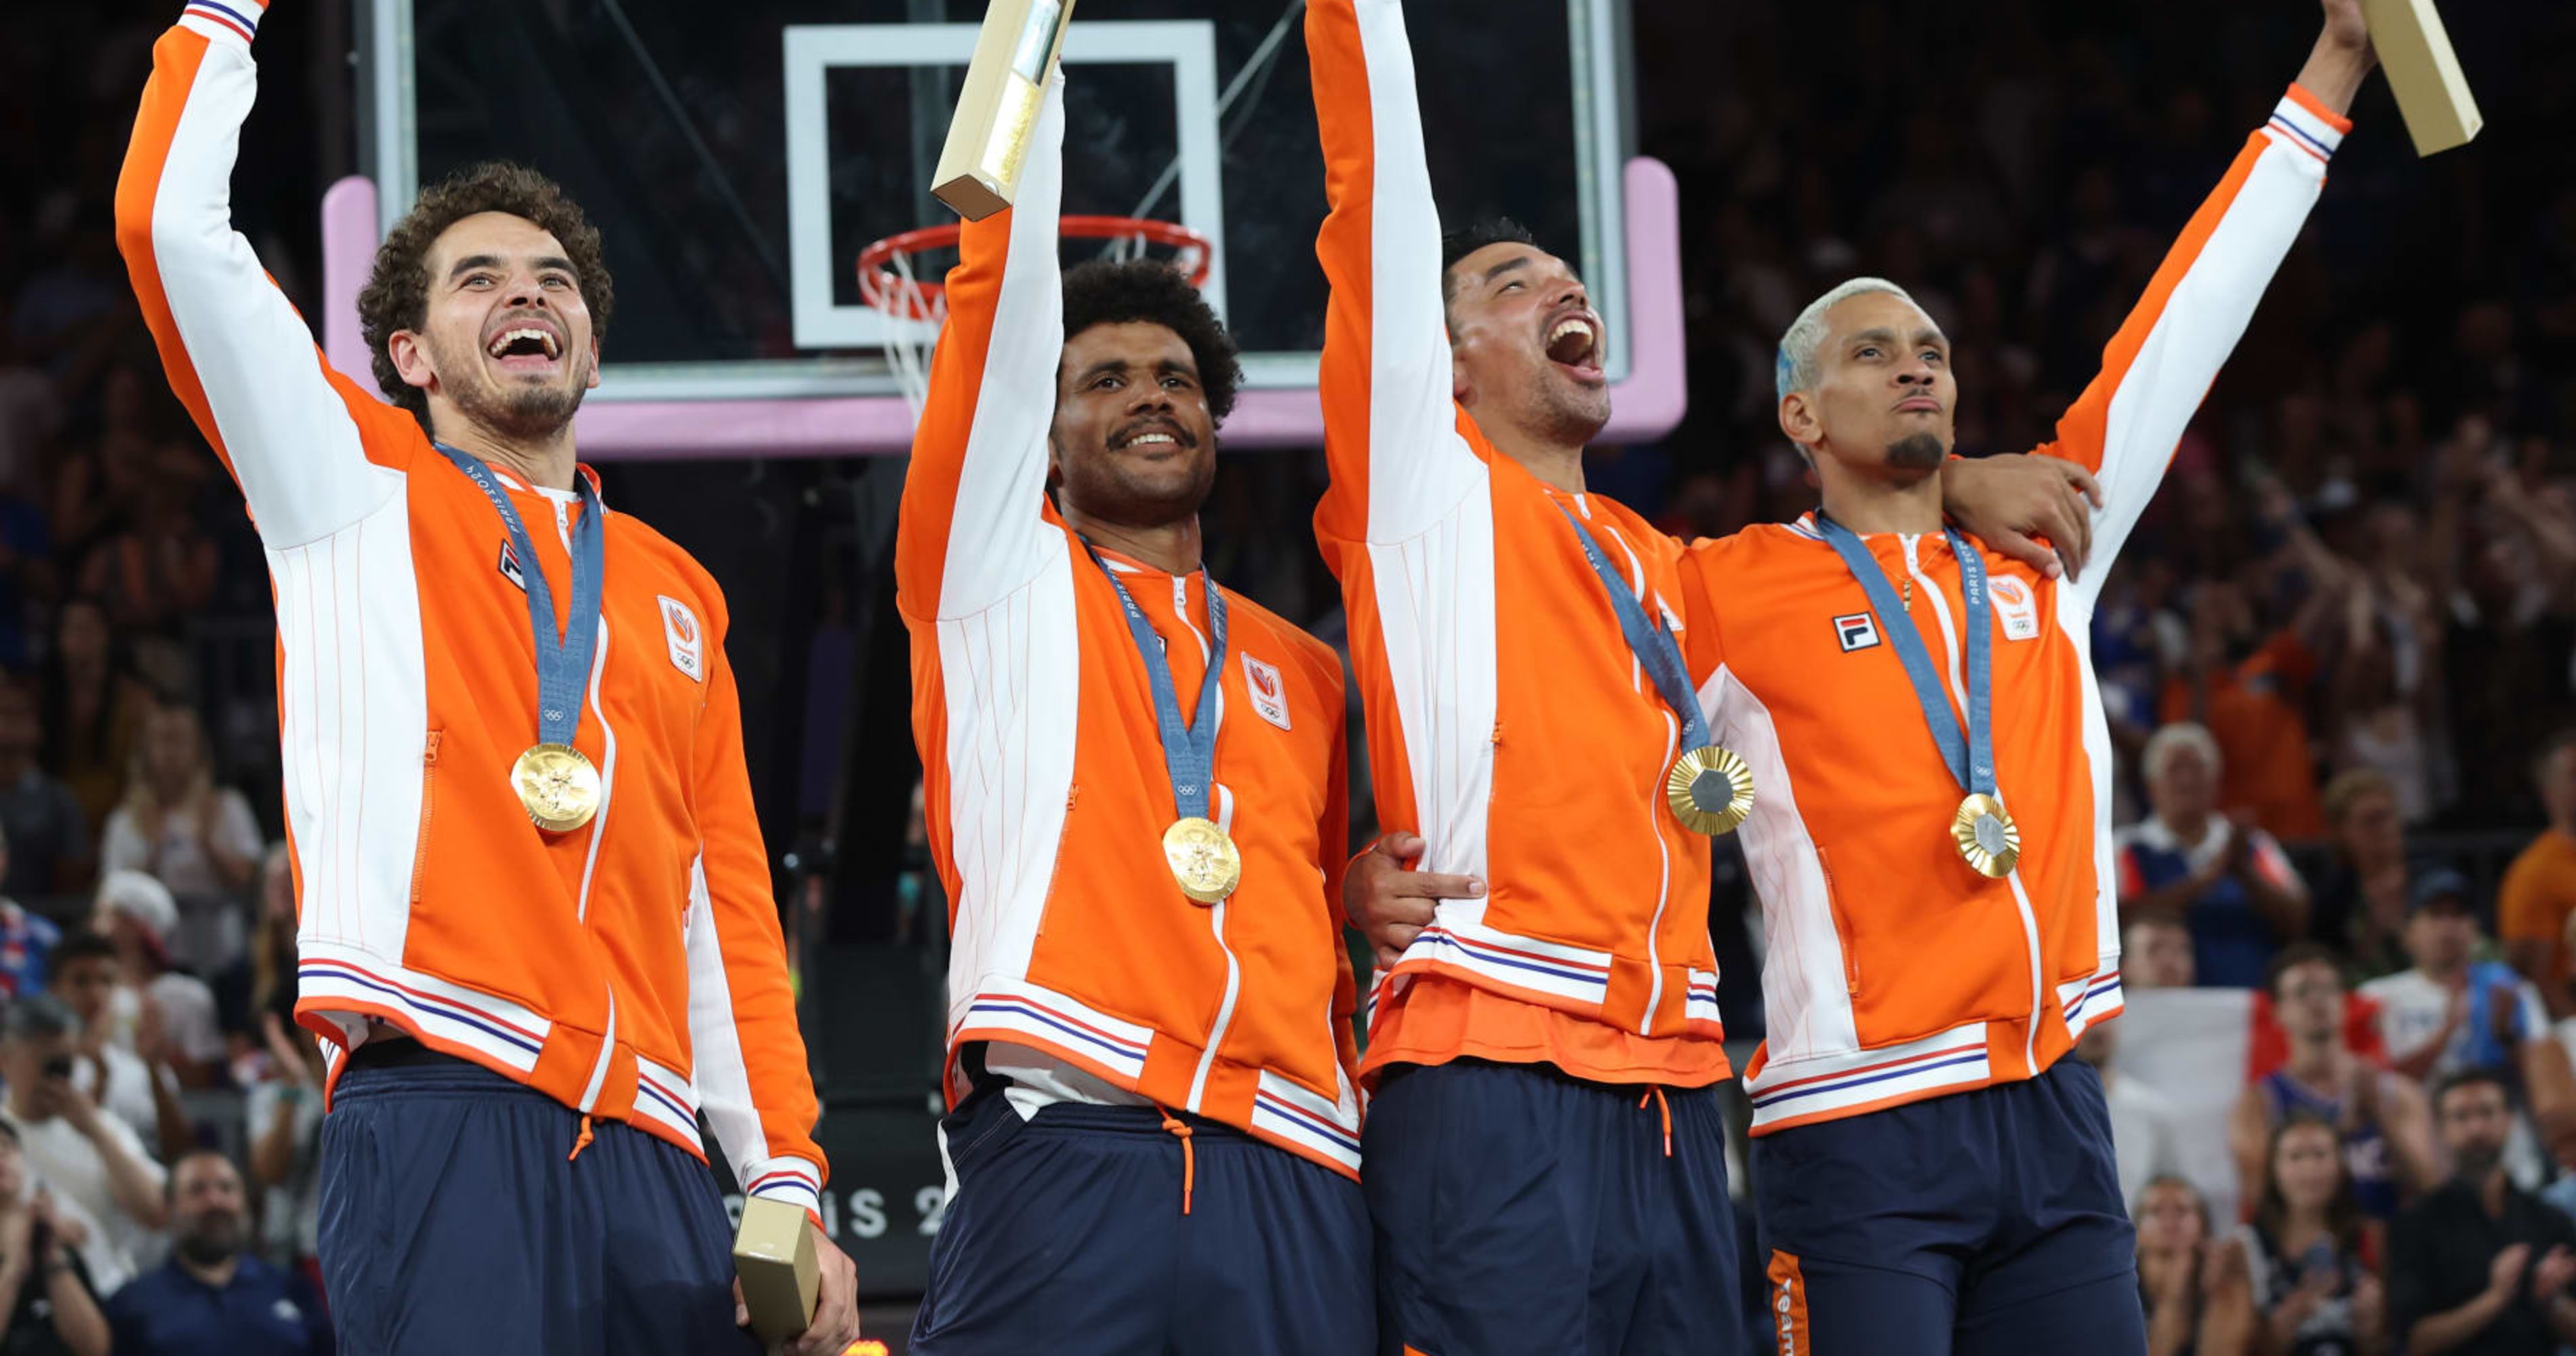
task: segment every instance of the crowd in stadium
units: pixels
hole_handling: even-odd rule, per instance
[[[2536,1297],[2576,1275],[2576,558],[2576,178],[2555,135],[2570,87],[2522,73],[2470,23],[2461,41],[2513,108],[2427,192],[2384,95],[2367,104],[2319,213],[2205,410],[2105,596],[2092,646],[2126,773],[2117,818],[2127,986],[2253,990],[2258,1053],[2227,1126],[2241,1218],[2218,1218],[2177,1167],[2159,1098],[2120,1081],[2116,1022],[2086,1042],[2107,1073],[2154,1352],[2365,1351],[2448,1314],[2455,1351],[2554,1350]],[[174,1351],[190,1336],[156,1320],[184,1290],[271,1294],[314,1313],[312,1351],[328,1349],[311,1264],[321,1059],[293,1026],[293,889],[280,842],[266,575],[237,498],[163,383],[106,224],[122,139],[163,5],[48,6],[44,32],[0,58],[0,161],[17,190],[0,210],[0,985],[0,1296],[10,1349]],[[2042,441],[2211,175],[2279,91],[2269,65],[2230,57],[2289,45],[2234,6],[2191,0],[2167,24],[2048,15],[2039,3],[1993,4],[1973,38],[1909,30],[1896,6],[1641,6],[1641,137],[1684,183],[1693,384],[1690,421],[1663,444],[1597,453],[1591,482],[1681,533],[1714,533],[1803,511],[1813,494],[1772,420],[1772,340],[1810,296],[1855,271],[1904,281],[1958,345],[1962,452],[2017,451]],[[1841,24],[1858,67],[1830,86],[1798,81],[1763,56]],[[1278,554],[1311,549],[1304,513],[1239,514],[1225,532]],[[1942,69],[1941,116],[1903,116],[1925,62]],[[2215,34],[2218,60],[2179,62],[2170,50]],[[2210,81],[2150,81],[2137,72],[2190,68]],[[1760,1031],[1739,1001],[1729,1031]]]

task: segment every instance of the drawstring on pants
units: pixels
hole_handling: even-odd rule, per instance
[[[1183,1212],[1186,1217],[1191,1213],[1195,1168],[1192,1140],[1193,1128],[1179,1119],[1169,1110],[1157,1104],[1155,1108],[1162,1117],[1161,1128],[1178,1138],[1184,1157],[1184,1183]]]
[[[1665,1158],[1673,1157],[1672,1138],[1672,1122],[1669,1107],[1662,1089],[1658,1086],[1649,1086],[1646,1092],[1642,1094],[1638,1106],[1642,1110],[1651,1098],[1660,1111],[1663,1151]]]
[[[581,1118],[580,1128],[575,1142],[567,1158],[567,1162],[576,1161],[583,1151],[594,1142],[592,1118],[589,1114],[584,1114]]]

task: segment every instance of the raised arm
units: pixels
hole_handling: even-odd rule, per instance
[[[1437,521],[1483,480],[1484,468],[1458,428],[1449,340],[1444,319],[1440,227],[1427,168],[1410,51],[1399,0],[1312,0],[1307,9],[1306,30],[1330,211],[1318,237],[1318,255],[1330,288],[1320,376],[1330,482],[1316,516],[1319,529],[1350,541],[1404,541]]]
[[[1064,338],[1058,236],[1063,112],[1061,75],[1051,78],[1013,209],[963,226],[959,262],[946,278],[947,320],[935,353],[902,500],[896,551],[898,594],[905,611],[918,618],[940,620],[974,615],[1025,585],[1048,561],[1047,499],[1048,445]]]
[[[2107,499],[2093,537],[2094,563],[2077,586],[2087,600],[2096,595],[2129,531],[2152,498],[2185,429],[2238,340],[2320,194],[2328,162],[2350,124],[2344,116],[2363,77],[2375,63],[2355,0],[2325,0],[2327,21],[2309,61],[2263,128],[2258,129],[2172,247],[2141,299],[2106,348],[2102,370],[2057,425],[2057,440],[2041,450],[2076,462],[2097,474]]]
[[[420,442],[407,416],[328,369],[302,319],[266,275],[246,239],[230,224],[229,187],[241,126],[257,94],[251,46],[266,0],[191,0],[179,22],[159,39],[116,194],[117,235],[143,314],[156,342],[173,389],[241,487],[265,543],[274,549],[304,544],[356,523],[398,491],[401,465]]]

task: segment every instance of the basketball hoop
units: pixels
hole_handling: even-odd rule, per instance
[[[862,298],[886,319],[886,355],[916,420],[927,392],[928,360],[946,318],[945,287],[937,276],[924,278],[915,261],[935,251],[957,249],[963,224],[951,222],[903,232],[872,243],[859,254],[856,267]],[[1205,285],[1213,264],[1213,245],[1205,235],[1184,225],[1142,218],[1099,215],[1068,215],[1059,219],[1060,238],[1106,241],[1105,257],[1122,260],[1152,257],[1151,250],[1169,250],[1169,262],[1196,287]]]

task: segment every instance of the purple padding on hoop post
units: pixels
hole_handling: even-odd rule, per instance
[[[371,268],[378,237],[378,193],[371,179],[352,175],[333,183],[322,198],[322,301],[324,313],[324,354],[330,365],[368,391],[376,390],[369,354],[362,333],[357,304]]]
[[[623,402],[592,398],[577,417],[576,438],[584,458],[594,460],[693,460],[894,454],[909,448],[913,419],[900,396],[873,397]],[[1598,442],[1651,442],[1677,427],[1687,406],[1677,184],[1669,168],[1651,157],[1636,157],[1623,169],[1628,267],[1628,375],[1613,386],[1613,415]],[[331,364],[369,390],[374,384],[355,306],[378,240],[376,191],[371,181],[356,175],[334,184],[323,199],[325,353]],[[1243,391],[1222,432],[1227,445],[1247,448],[1320,447],[1324,429],[1316,392],[1308,388]]]

